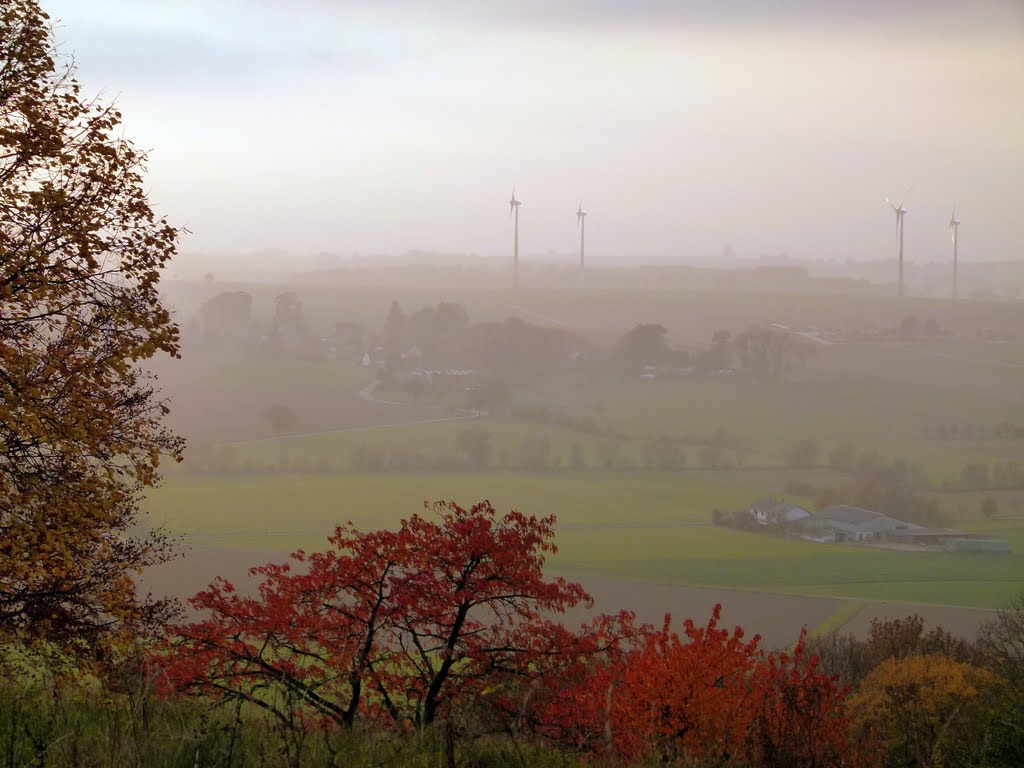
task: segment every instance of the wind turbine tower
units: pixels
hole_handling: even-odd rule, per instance
[[[583,269],[585,265],[585,254],[584,250],[585,244],[585,217],[587,216],[587,212],[582,209],[582,203],[580,202],[576,213],[577,221],[577,225],[580,232],[580,268]]]
[[[513,258],[514,286],[517,290],[519,286],[519,235],[518,230],[520,201],[516,199],[514,187],[511,199],[509,200],[510,210],[510,219],[514,219],[514,243]]]
[[[898,271],[898,296],[903,297],[904,293],[904,269],[903,246],[903,228],[904,216],[908,211],[902,206],[906,196],[902,200],[897,207],[887,196],[884,201],[890,206],[896,215],[897,237]]]
[[[955,207],[954,207],[948,227],[952,234],[953,250],[953,284],[952,295],[953,299],[958,299],[958,230],[961,222],[955,217]]]

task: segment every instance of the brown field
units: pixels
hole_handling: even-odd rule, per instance
[[[593,612],[577,609],[566,615],[569,625],[584,621],[594,612],[617,612],[624,608],[634,611],[640,621],[660,625],[666,613],[673,614],[673,626],[681,631],[683,619],[691,618],[699,624],[706,622],[717,602],[723,606],[723,626],[742,626],[748,634],[759,633],[767,647],[784,647],[795,641],[802,627],[812,631],[836,615],[848,615],[851,601],[862,607],[841,629],[861,636],[865,635],[873,618],[896,618],[919,613],[929,626],[940,625],[952,633],[969,638],[975,637],[981,621],[991,616],[991,611],[959,607],[899,602],[871,602],[729,589],[680,586],[586,576],[579,579],[595,599]],[[244,592],[253,590],[256,582],[246,575],[250,567],[269,562],[280,562],[286,558],[285,552],[246,550],[228,547],[192,546],[187,557],[147,570],[140,589],[156,596],[169,596],[184,599],[204,588],[218,575],[225,577]]]

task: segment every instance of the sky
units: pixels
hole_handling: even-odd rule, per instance
[[[1024,259],[1024,4],[1018,0],[581,0],[498,2],[474,0],[42,0],[85,88],[118,101],[129,137],[150,153],[147,187],[158,209],[191,231],[181,244],[184,251],[235,252],[277,247],[293,253],[401,253],[409,249],[507,256],[513,239],[507,203],[514,185],[520,200],[521,254],[571,253],[577,248],[576,207],[587,209],[587,257],[593,264],[714,263],[728,243],[741,258],[784,253],[795,259],[873,260],[893,257],[895,220],[883,197],[906,198],[906,256],[912,263],[950,258],[948,219],[956,204],[963,260]]]

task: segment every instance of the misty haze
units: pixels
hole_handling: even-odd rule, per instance
[[[100,766],[467,766],[1004,767],[1024,765],[1024,59],[1024,6],[1015,0],[867,2],[651,0],[519,4],[236,0],[1,0],[0,5],[0,694],[0,740],[11,765]]]

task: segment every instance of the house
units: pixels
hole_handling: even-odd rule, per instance
[[[836,505],[820,511],[802,520],[800,526],[809,537],[821,541],[833,541],[838,542],[849,541],[860,542],[877,540],[918,527],[873,511],[847,505]]]
[[[801,507],[780,500],[766,499],[753,504],[748,510],[748,514],[760,525],[790,525],[810,517],[810,513]]]

